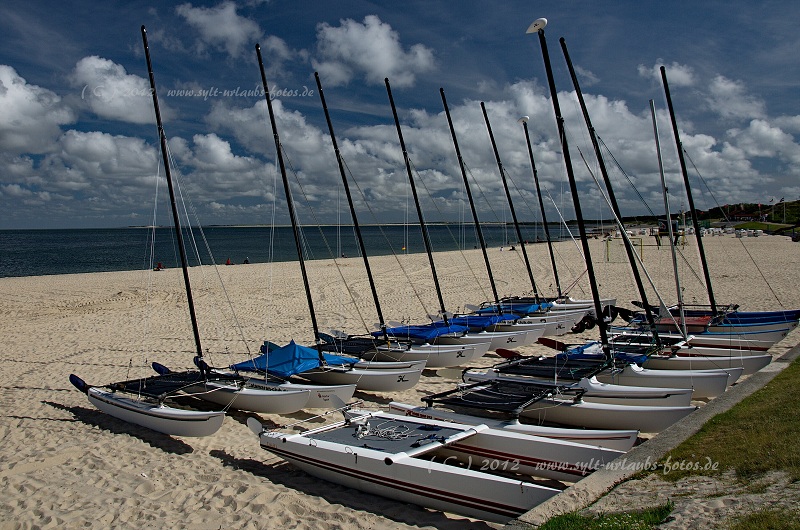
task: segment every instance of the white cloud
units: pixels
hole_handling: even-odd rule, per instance
[[[659,58],[654,66],[650,67],[640,64],[637,69],[640,76],[654,79],[658,84],[662,83],[660,68],[663,64],[665,67],[667,79],[670,87],[680,87],[693,86],[696,81],[694,71],[690,66],[681,64],[674,62],[670,65],[665,65],[663,60]]]
[[[393,84],[398,87],[413,86],[417,74],[433,70],[435,63],[433,51],[421,44],[412,45],[407,51],[403,49],[398,33],[374,15],[368,15],[361,24],[351,19],[341,20],[338,28],[325,23],[319,24],[317,28],[317,55],[312,61],[314,68],[318,70],[326,85],[334,86],[346,84],[356,76],[363,76],[369,84],[382,84],[385,77],[389,77]]]
[[[6,154],[43,153],[51,150],[54,142],[61,132],[60,126],[74,122],[76,117],[74,112],[64,104],[59,96],[50,90],[34,85],[28,84],[24,78],[20,77],[14,68],[6,65],[0,65],[0,130],[0,147]]]
[[[128,74],[124,67],[109,60],[96,56],[89,56],[79,60],[70,76],[71,84],[80,89],[80,97],[90,110],[101,117],[133,123],[154,123],[155,119],[149,81],[139,76]],[[166,106],[163,111],[167,111]]]
[[[777,157],[788,164],[793,174],[800,174],[800,146],[791,135],[763,120],[756,119],[751,121],[748,128],[742,130],[734,129],[728,133],[733,143],[744,152],[745,156],[752,157]]]
[[[208,47],[225,51],[231,57],[238,58],[261,38],[262,33],[257,23],[247,18],[237,14],[236,4],[230,1],[226,1],[212,8],[198,7],[193,7],[191,3],[187,3],[177,6],[176,13],[185,19],[189,25],[195,28],[202,39],[197,41],[197,51],[202,54],[206,52]]]
[[[765,103],[758,98],[746,94],[746,90],[743,82],[728,79],[721,75],[717,75],[712,81],[709,88],[710,94],[707,101],[712,110],[724,118],[732,119],[747,118],[763,118],[766,114]]]

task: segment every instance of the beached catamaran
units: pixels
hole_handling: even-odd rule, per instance
[[[74,374],[70,374],[70,382],[87,395],[90,402],[99,409],[114,417],[170,435],[189,436],[206,436],[215,433],[223,423],[225,411],[201,411],[165,405],[166,400],[183,394],[188,387],[203,380],[203,374],[197,371],[197,380],[193,381],[181,376],[173,377],[169,374],[113,383],[101,387],[89,385]],[[186,258],[167,151],[166,136],[163,129],[145,27],[141,26],[141,30],[160,140],[161,149],[169,191],[175,231],[181,258],[183,274],[197,357],[202,360],[202,350],[190,283]]]

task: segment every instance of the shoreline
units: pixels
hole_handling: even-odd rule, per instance
[[[0,402],[7,413],[0,420],[0,433],[4,441],[0,456],[0,475],[5,493],[0,509],[1,528],[38,525],[74,528],[93,525],[153,528],[192,526],[196,528],[290,526],[328,530],[335,528],[466,528],[485,529],[497,526],[365,494],[311,478],[259,447],[257,439],[244,424],[248,413],[232,412],[216,435],[201,439],[172,438],[121,422],[98,411],[66,379],[71,371],[94,384],[149,374],[148,362],[157,361],[179,368],[191,366],[192,340],[179,268],[156,272],[132,271],[0,278],[0,291],[4,299],[0,329],[4,347],[0,357]],[[313,338],[298,266],[251,264],[245,266],[191,267],[201,337],[212,364],[223,366],[257,352],[262,341],[311,343]],[[796,305],[800,275],[795,244],[785,238],[767,236],[748,240],[745,254],[738,239],[715,236],[704,240],[719,303],[738,302],[744,311],[776,308],[775,295],[788,307]],[[321,331],[340,328],[350,333],[370,331],[377,318],[360,258],[349,259],[308,261],[307,265]],[[427,313],[436,313],[437,304],[426,254],[370,257],[385,320],[424,321]],[[450,312],[492,298],[480,250],[437,252],[434,257],[447,308]],[[601,294],[614,296],[627,308],[636,295],[627,262],[605,261],[603,241],[590,241]],[[520,252],[494,250],[489,253],[500,296],[530,292]],[[398,394],[357,392],[367,407],[382,407],[391,399],[417,404],[425,394],[451,388],[455,381],[426,370],[418,387]],[[644,248],[644,263],[667,301],[675,297],[669,249]],[[562,285],[567,286],[582,269],[581,259],[572,241],[556,243]],[[540,292],[550,294],[554,289],[546,248],[537,246],[530,255]],[[685,264],[681,266],[687,303],[704,303],[705,291]],[[259,415],[264,423],[287,424],[311,417],[303,412],[287,416]],[[597,329],[563,337],[568,343],[597,338]],[[524,348],[522,353],[553,353],[537,345]],[[586,278],[572,294],[587,298]],[[499,358],[486,356],[472,365],[489,366]],[[696,250],[686,247],[686,260],[696,264]],[[217,273],[224,281],[225,291],[215,287]],[[337,418],[312,419],[314,425]],[[767,288],[761,276],[771,279]]]

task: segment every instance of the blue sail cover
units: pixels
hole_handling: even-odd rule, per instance
[[[462,334],[467,331],[467,327],[459,325],[445,325],[444,322],[434,322],[434,323],[423,325],[414,325],[400,326],[389,328],[386,331],[389,336],[399,339],[410,339],[428,341],[433,340],[440,336],[453,333]],[[379,331],[371,333],[376,337],[382,337],[383,332]]]
[[[319,352],[315,349],[297,344],[292,340],[288,345],[261,355],[253,359],[229,366],[232,369],[242,371],[265,371],[270,374],[285,378],[311,370],[320,366]],[[356,363],[358,359],[329,354],[323,354],[326,364],[336,366]]]

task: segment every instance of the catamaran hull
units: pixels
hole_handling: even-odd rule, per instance
[[[720,356],[662,356],[652,355],[642,367],[661,370],[706,370],[736,368],[743,368],[743,375],[748,375],[756,372],[768,365],[772,360],[772,355]]]
[[[362,360],[356,363],[352,366],[356,369],[367,370],[397,370],[416,369],[423,370],[426,366],[426,361],[423,359],[405,359],[407,360],[393,361],[384,361]]]
[[[601,404],[665,407],[682,407],[689,406],[692,398],[692,388],[664,388],[622,385],[602,382],[595,378],[585,378],[575,384],[586,392],[582,397],[584,401]],[[481,372],[471,370],[463,374],[464,381],[471,382],[498,380],[529,382],[536,383],[543,379],[520,375],[505,374],[490,370]]]
[[[555,495],[560,491],[524,481],[493,475],[475,470],[452,466],[435,460],[431,461],[409,457],[400,458],[387,464],[387,453],[357,446],[346,446],[321,440],[311,440],[299,434],[287,436],[266,432],[259,437],[261,446],[314,477],[394,500],[499,523],[508,522]]]
[[[202,437],[211,435],[218,431],[222,425],[225,415],[224,411],[215,411],[211,412],[188,410],[150,404],[146,402],[134,400],[111,392],[107,392],[95,387],[88,388],[87,395],[90,403],[103,412],[119,419],[171,436]]]
[[[623,370],[616,372],[605,371],[597,375],[597,379],[602,382],[622,385],[663,388],[685,385],[693,390],[692,396],[697,399],[707,399],[716,397],[724,393],[727,387],[741,375],[742,369],[738,368],[727,370],[717,370],[709,372],[704,372],[697,370],[671,370],[642,368],[635,365],[628,365]]]
[[[310,391],[303,389],[296,389],[290,390],[280,388],[278,384],[250,385],[241,386],[212,380],[188,388],[187,391],[206,401],[244,411],[269,414],[288,414],[296,412],[306,407],[310,398]]]
[[[391,370],[365,369],[339,369],[335,367],[328,367],[324,369],[317,369],[297,374],[302,377],[316,383],[327,385],[346,385],[355,384],[358,390],[382,392],[397,392],[411,389],[418,383],[421,377],[422,369],[416,368]]]
[[[576,482],[625,453],[599,447],[562,441],[509,431],[490,429],[474,436],[438,449],[434,454],[444,458],[454,458],[473,469],[492,471],[503,471],[568,482]]]
[[[532,344],[536,341],[536,338],[528,339],[528,332],[493,332],[482,331],[478,332],[471,332],[467,335],[455,337],[447,336],[441,336],[436,339],[436,344],[471,344],[489,342],[490,344],[488,351],[494,351],[500,348],[506,348],[519,347]]]
[[[487,352],[490,345],[489,342],[465,345],[435,345],[429,344],[415,345],[404,351],[386,350],[379,350],[373,354],[372,360],[383,361],[426,361],[425,368],[440,368],[461,366],[481,357]]]
[[[337,408],[342,402],[346,403],[352,398],[356,388],[355,384],[345,385],[326,385],[306,384],[294,382],[278,383],[279,387],[286,390],[303,390],[309,392],[309,398],[304,408]],[[254,386],[262,385],[266,386],[271,384],[255,378],[249,378],[248,383]]]
[[[633,406],[593,403],[587,401],[575,402],[571,400],[543,399],[529,406],[521,415],[540,423],[549,422],[560,424],[598,429],[637,429],[643,432],[657,433],[663,430],[695,410],[695,406],[669,407],[647,406]]]
[[[519,323],[538,322],[544,325],[542,336],[548,337],[555,336],[561,336],[571,331],[573,327],[587,315],[587,310],[581,310],[573,311],[567,310],[548,312],[538,315],[528,315],[523,317],[517,321]]]
[[[638,438],[639,430],[603,430],[555,427],[542,425],[524,424],[517,421],[507,421],[484,418],[431,408],[396,402],[390,402],[389,407],[389,413],[402,414],[413,417],[435,419],[470,425],[477,425],[484,424],[492,428],[581,444],[595,446],[625,452],[632,448]]]
[[[512,323],[499,323],[492,326],[487,331],[496,332],[526,332],[525,345],[529,345],[534,343],[541,337],[543,336],[546,326],[539,322],[533,322],[527,320],[520,322],[521,319],[515,321]]]
[[[702,333],[689,336],[685,341],[693,346],[698,346],[729,349],[744,349],[760,351],[766,351],[787,335],[789,331],[785,330],[762,332],[749,332],[736,334],[718,333]],[[640,331],[622,328],[611,328],[610,335],[621,342],[625,340],[640,336],[649,340],[649,335]],[[659,336],[667,341],[681,341],[685,340],[681,335],[672,333],[660,333]]]

